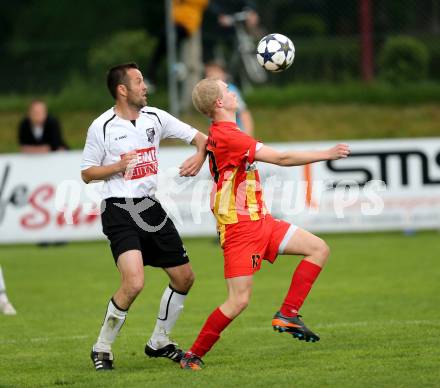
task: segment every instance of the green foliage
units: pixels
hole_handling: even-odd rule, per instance
[[[275,84],[285,85],[293,80],[311,82],[324,81],[326,82],[360,80],[360,64],[361,52],[360,41],[358,37],[298,37],[291,35],[296,51],[296,55],[294,63],[288,71],[278,74],[269,74],[270,81]],[[377,56],[377,60],[380,76],[388,80],[384,75],[384,64],[386,67],[386,71],[390,70],[391,78],[397,78],[401,83],[415,79],[440,79],[440,38],[424,36],[417,40],[410,38],[391,38]]]
[[[270,81],[284,85],[293,81],[299,81],[315,82],[322,81],[343,81],[359,79],[359,65],[360,49],[359,40],[355,38],[340,38],[319,37],[315,38],[292,38],[296,49],[296,55],[295,60],[291,68],[283,73],[270,75]]]
[[[411,82],[423,80],[427,77],[429,61],[429,54],[427,49],[423,43],[412,37],[406,36],[396,36],[388,39],[385,44],[379,56],[380,76],[385,80],[394,84],[401,84],[407,82]]]
[[[426,47],[429,53],[429,59],[430,57],[429,64],[428,75],[429,79],[440,80],[440,37],[427,36],[425,37],[421,37],[419,38],[423,43]]]
[[[0,74],[8,74],[0,78],[0,89],[4,92],[40,93],[56,92],[61,89],[66,79],[73,72],[84,74],[87,70],[88,53],[91,45],[99,41],[105,41],[119,30],[148,30],[152,35],[161,29],[164,19],[164,6],[162,2],[139,0],[130,0],[129,5],[119,0],[92,1],[86,0],[65,1],[53,0],[24,0],[14,2],[0,1]]]
[[[341,104],[350,103],[396,105],[403,105],[436,103],[440,102],[440,83],[428,82],[395,86],[391,84],[378,82],[370,84],[366,84],[358,82],[330,83],[311,83],[297,82],[293,83],[291,82],[282,86],[261,86],[246,93],[246,101],[253,107],[263,107],[282,108],[298,104],[311,103],[334,103]],[[102,110],[113,103],[105,85],[105,73],[100,74],[93,83],[84,79],[81,75],[74,73],[66,82],[65,86],[60,93],[55,94],[37,95],[48,103],[49,108],[58,112],[66,112]],[[31,100],[37,96],[33,95],[6,94],[0,96],[0,112],[24,112]],[[149,97],[149,104],[162,108],[167,110],[167,97],[164,88]]]
[[[276,107],[291,106],[292,104],[311,103],[351,103],[374,104],[383,104],[387,105],[392,104],[407,105],[434,102],[440,102],[440,84],[431,82],[416,84],[408,84],[396,86],[389,84],[379,82],[367,85],[359,82],[347,82],[339,84],[327,83],[312,84],[300,83],[291,84],[283,87],[268,86],[257,88],[247,94],[246,99],[248,103],[254,106],[266,106]]]
[[[156,40],[143,30],[134,30],[130,31],[120,31],[103,40],[95,43],[89,52],[88,63],[92,76],[102,77],[111,66],[121,63],[132,62],[136,62],[140,66],[148,64],[153,50],[156,44]]]
[[[436,387],[440,379],[438,339],[440,335],[440,296],[438,282],[440,240],[437,232],[427,232],[408,237],[398,233],[335,235],[323,236],[332,249],[332,258],[316,283],[302,310],[305,322],[320,334],[321,342],[314,344],[294,340],[287,334],[274,333],[270,325],[272,316],[282,301],[299,257],[280,256],[273,266],[263,262],[262,269],[255,277],[251,304],[222,334],[221,339],[204,358],[207,368],[199,373],[182,370],[170,360],[146,358],[142,350],[155,324],[159,300],[169,280],[162,270],[147,268],[147,282],[144,290],[130,309],[129,316],[114,344],[115,370],[108,373],[95,373],[89,358],[90,349],[98,334],[106,304],[120,281],[107,242],[73,243],[60,247],[43,249],[34,245],[2,247],[2,266],[11,300],[19,314],[14,317],[0,315],[0,343],[1,387],[51,387],[63,385],[78,387],[255,387],[413,387]],[[221,250],[211,239],[184,239],[197,280],[185,303],[185,308],[176,325],[172,335],[184,349],[188,349],[208,316],[226,297]]]
[[[265,142],[295,141],[311,141],[337,139],[405,138],[414,137],[438,137],[438,122],[440,122],[440,103],[434,104],[396,106],[390,105],[347,103],[308,103],[277,106],[255,104],[253,102],[249,105],[255,121],[255,136]],[[65,105],[59,105],[57,97],[49,100],[51,112],[60,119],[66,140],[72,149],[83,149],[87,129],[92,121],[105,110],[110,107],[111,98],[108,93],[102,93],[109,100],[103,102],[103,106],[81,110],[65,109]],[[23,109],[13,112],[2,111],[0,115],[0,153],[17,152],[17,126],[25,111],[27,105],[23,103]],[[209,124],[208,120],[199,113],[192,112],[182,116],[182,120],[201,130],[206,132]],[[156,94],[150,103],[155,106],[159,106]],[[270,97],[274,99],[275,91]],[[19,107],[17,99],[15,107]],[[182,144],[177,141],[173,144]]]
[[[283,25],[283,32],[288,35],[294,37],[301,36],[314,37],[323,36],[326,32],[326,26],[324,22],[320,16],[311,14],[297,14],[290,18],[286,18]]]

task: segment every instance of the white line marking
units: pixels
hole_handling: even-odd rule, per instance
[[[344,322],[324,324],[318,324],[313,327],[324,329],[328,329],[348,327],[394,326],[403,326],[419,325],[440,327],[440,320],[409,320],[405,321],[395,320],[391,320],[387,321],[370,321],[348,322]],[[51,342],[75,340],[83,340],[93,338],[89,335],[76,335],[72,336],[56,336],[52,337],[48,336],[44,337],[27,338],[13,339],[0,339],[0,344],[11,344],[28,343]],[[268,325],[263,322],[258,326],[245,328],[248,331],[268,331]],[[130,333],[131,337],[136,336],[145,337],[145,334]]]
[[[0,339],[0,344],[4,344],[25,343],[29,343],[29,342],[33,343],[46,342],[54,341],[77,340],[83,340],[89,338],[91,338],[91,336],[81,335],[77,335],[73,336],[66,336],[48,337],[50,336],[42,337],[27,338],[13,339]]]

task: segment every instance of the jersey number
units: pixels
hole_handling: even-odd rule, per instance
[[[217,165],[213,151],[208,150],[207,153],[208,153],[211,164],[211,170],[214,177],[215,184],[216,183],[218,183],[219,177],[219,173]]]

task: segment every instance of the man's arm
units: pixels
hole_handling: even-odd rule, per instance
[[[325,160],[335,160],[348,157],[347,156],[351,153],[347,144],[339,144],[329,149],[321,151],[292,151],[280,152],[267,146],[264,146],[255,153],[255,160],[269,163],[281,166],[297,166]]]
[[[81,176],[83,180],[86,184],[95,181],[104,180],[116,174],[125,172],[128,166],[133,159],[137,159],[137,155],[135,151],[131,151],[123,156],[121,160],[115,163],[109,165],[103,166],[93,166],[81,171]]]
[[[49,145],[45,144],[43,145],[21,145],[20,147],[20,151],[23,153],[36,154],[47,153],[51,151],[51,149]]]
[[[193,176],[197,175],[201,168],[206,158],[207,153],[206,152],[207,136],[200,132],[197,133],[191,142],[191,144],[196,146],[197,149],[196,154],[185,160],[180,167],[180,173],[179,171],[180,176]]]

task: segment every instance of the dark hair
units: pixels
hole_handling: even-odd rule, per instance
[[[138,64],[134,63],[127,63],[118,65],[113,67],[108,71],[107,78],[107,86],[111,95],[116,99],[116,90],[118,85],[122,84],[127,86],[127,77],[126,77],[128,69],[139,69]]]

